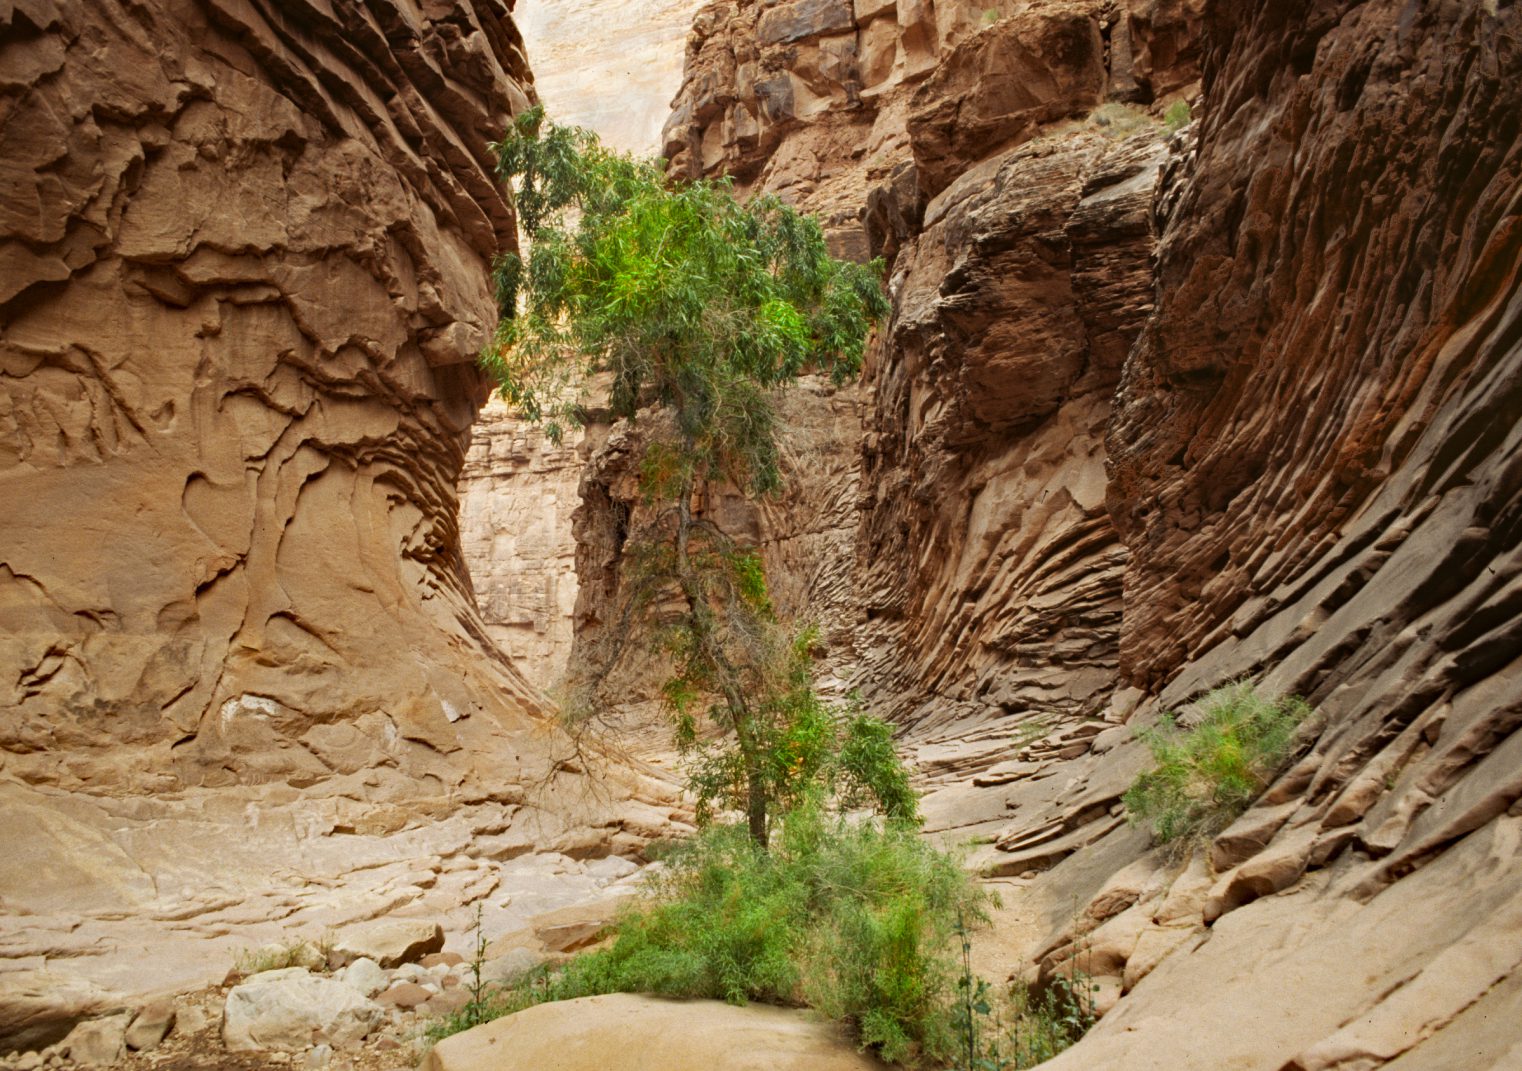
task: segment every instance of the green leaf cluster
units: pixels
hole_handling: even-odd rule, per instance
[[[512,188],[528,256],[512,251],[499,258],[495,271],[501,320],[482,360],[509,402],[557,432],[578,415],[579,385],[596,372],[610,373],[613,415],[634,419],[645,406],[659,406],[673,416],[684,463],[696,479],[719,479],[760,493],[774,488],[778,481],[772,390],[816,369],[842,380],[857,373],[870,327],[887,312],[879,264],[861,265],[832,259],[817,222],[768,195],[739,202],[727,181],[668,182],[656,163],[609,151],[586,131],[550,123],[538,107],[518,117],[509,135],[496,145],[499,177]]]
[[[1212,691],[1199,702],[1198,718],[1186,729],[1173,714],[1165,715],[1157,728],[1139,733],[1151,750],[1156,765],[1139,776],[1123,797],[1132,824],[1149,820],[1158,843],[1174,843],[1181,852],[1225,828],[1258,797],[1291,756],[1299,726],[1311,716],[1311,707],[1296,697],[1272,698],[1259,694],[1249,682],[1237,682]]]

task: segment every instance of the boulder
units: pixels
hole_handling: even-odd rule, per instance
[[[79,1023],[64,1040],[60,1047],[75,1064],[84,1067],[103,1067],[116,1063],[125,1053],[125,1034],[132,1014],[124,1012],[114,1015]]]
[[[120,1005],[115,995],[86,980],[49,970],[21,970],[0,973],[0,1050],[35,1050],[65,1037],[75,1025],[85,1019]]]
[[[872,1071],[884,1066],[856,1049],[840,1028],[815,1020],[803,1011],[759,1005],[736,1007],[713,1001],[687,1001],[628,994],[614,994],[539,1005],[445,1039],[432,1049],[422,1064],[424,1071],[533,1071],[552,1067],[560,1071],[743,1071]]]
[[[125,1042],[128,1048],[134,1051],[147,1051],[157,1046],[174,1026],[176,1019],[176,1007],[172,1001],[166,999],[151,1002],[143,1007],[132,1021],[125,1034]]]
[[[382,1021],[383,1009],[341,981],[317,976],[302,968],[289,968],[259,974],[229,991],[225,1007],[222,1039],[230,1051],[268,1050],[301,1051],[317,1042],[340,1046],[362,1039]]]
[[[330,966],[344,966],[362,958],[369,958],[382,968],[393,968],[405,963],[416,962],[426,955],[441,951],[444,943],[443,930],[438,923],[421,920],[399,919],[384,919],[348,927],[338,933],[329,956]]]
[[[377,998],[378,1004],[406,1009],[411,1009],[426,1003],[435,993],[414,982],[401,982],[388,989]]]
[[[335,978],[359,992],[363,996],[368,998],[373,997],[387,987],[389,980],[386,974],[374,960],[367,957],[360,957],[336,974]]]

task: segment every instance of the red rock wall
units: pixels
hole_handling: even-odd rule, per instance
[[[1048,934],[1023,949],[1047,976],[1075,962],[1096,980],[1105,1019],[1053,1068],[1506,1067],[1522,1008],[1522,956],[1518,944],[1522,769],[1522,390],[1522,11],[1515,4],[1377,0],[1246,5],[1222,3],[1091,9],[1098,37],[1067,21],[1082,5],[1034,4],[946,33],[943,7],[855,5],[852,25],[821,4],[778,5],[761,18],[812,13],[815,29],[766,44],[746,5],[711,6],[689,49],[689,83],[668,133],[689,131],[685,157],[826,209],[844,235],[853,203],[834,175],[865,188],[868,244],[893,258],[895,312],[870,368],[854,575],[864,615],[853,636],[873,698],[900,719],[934,788],[924,803],[932,828],[987,840],[976,862],[1011,882],[1022,921]],[[1311,749],[1233,826],[1180,871],[1126,823],[1119,797],[1149,760],[1133,729],[1241,675],[1312,700],[1326,724]],[[1194,62],[1204,70],[1196,123],[1155,156],[1157,140],[1071,119],[1102,99],[1147,100],[1189,81]],[[900,89],[854,100],[846,76],[833,106],[797,105],[853,24],[858,65],[874,33],[921,62],[891,69]],[[793,97],[725,72],[792,72]],[[1035,713],[1057,727],[1042,740],[1020,733]]]
[[[1119,1003],[1085,1042],[1051,1067],[1206,1068],[1502,1067],[1514,1050],[1522,976],[1517,940],[1522,734],[1522,629],[1517,582],[1522,553],[1522,101],[1516,85],[1522,17],[1514,6],[1369,2],[1212,8],[1198,148],[1161,197],[1156,309],[1125,367],[1109,431],[1110,507],[1127,546],[1120,672],[1148,695],[1139,722],[1236,676],[1255,676],[1267,690],[1307,695],[1326,723],[1313,748],[1181,873],[1146,850],[1145,835],[1120,827],[1112,805],[1146,755],[1118,729],[1062,770],[1069,787],[1058,791],[1013,779],[1002,804],[1025,816],[1008,824],[1002,870],[1046,869],[1025,893],[1054,905],[1043,967],[1054,971],[1076,953]],[[1064,920],[1054,902],[1077,897],[1087,905]]]
[[[532,691],[484,639],[459,551],[455,489],[469,427],[485,392],[472,361],[495,316],[486,262],[513,238],[511,213],[492,175],[487,143],[532,91],[515,30],[500,0],[400,6],[385,2],[64,4],[35,0],[0,8],[0,161],[0,495],[0,763],[13,778],[95,788],[282,780],[301,784],[395,766],[438,787],[459,782],[468,766],[445,756],[478,745],[538,707]]]

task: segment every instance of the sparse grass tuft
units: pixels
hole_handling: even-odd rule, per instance
[[[1186,126],[1191,120],[1191,108],[1186,100],[1178,100],[1168,107],[1164,115],[1164,126],[1167,133],[1171,135]]]
[[[1119,140],[1144,129],[1157,130],[1157,121],[1142,108],[1121,102],[1111,102],[1098,106],[1089,116],[1089,123],[1108,138]]]
[[[273,943],[256,949],[243,949],[235,957],[233,971],[246,978],[264,972],[294,967],[302,967],[312,970],[325,970],[332,943],[330,934],[314,941],[298,938],[282,944]]]
[[[1185,854],[1200,842],[1221,831],[1254,801],[1290,758],[1298,727],[1312,714],[1310,706],[1294,696],[1274,699],[1258,694],[1250,683],[1238,682],[1210,692],[1200,703],[1200,717],[1186,729],[1169,713],[1156,728],[1138,734],[1151,748],[1156,765],[1136,779],[1123,798],[1133,824],[1149,821],[1158,843],[1175,845],[1175,854]]]

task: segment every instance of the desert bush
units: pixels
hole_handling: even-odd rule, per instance
[[[957,966],[951,952],[958,919],[983,920],[985,897],[952,857],[925,842],[911,824],[880,819],[851,820],[810,799],[783,816],[769,850],[759,849],[745,826],[712,825],[672,852],[646,897],[617,920],[611,946],[578,956],[562,967],[540,969],[494,999],[488,1018],[547,1001],[614,992],[635,992],[812,1007],[825,1016],[849,1024],[861,1042],[891,1062],[944,1066],[956,1056],[952,1014]]]
[[[1174,133],[1186,126],[1191,120],[1191,109],[1187,101],[1177,100],[1166,111],[1164,115],[1164,124],[1166,132],[1170,134]]]
[[[951,1013],[957,1071],[1022,1071],[1049,1060],[1077,1042],[1097,1020],[1091,979],[1077,968],[1076,958],[1069,961],[1067,973],[1055,975],[1039,992],[1020,980],[1000,992],[972,972],[970,931],[960,920],[957,931],[961,938],[962,968]]]
[[[1139,733],[1151,750],[1156,766],[1141,774],[1122,797],[1133,825],[1149,821],[1158,843],[1176,845],[1176,851],[1187,852],[1193,845],[1225,828],[1258,797],[1291,756],[1297,729],[1312,713],[1305,701],[1294,697],[1272,698],[1259,694],[1250,683],[1237,682],[1212,691],[1199,702],[1199,716],[1189,728],[1182,727],[1175,716],[1167,713],[1156,728]]]

